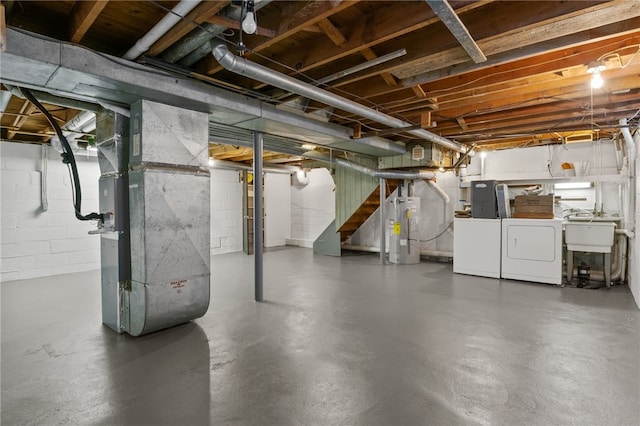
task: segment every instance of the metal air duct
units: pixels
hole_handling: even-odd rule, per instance
[[[323,161],[339,165],[343,167],[349,168],[372,177],[386,179],[400,179],[404,180],[425,179],[432,179],[435,177],[435,173],[427,171],[381,170],[375,170],[347,160],[330,156],[324,154],[311,151],[303,154],[302,155],[307,158]]]
[[[374,110],[363,105],[272,70],[264,66],[249,61],[231,53],[225,44],[219,43],[213,47],[212,52],[217,61],[227,70],[291,92],[366,118],[381,124],[394,128],[402,128],[414,126],[413,124]],[[440,136],[423,129],[419,129],[406,132],[421,138],[461,153],[466,153],[467,149],[464,145]]]

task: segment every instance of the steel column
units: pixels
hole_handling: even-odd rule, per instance
[[[254,271],[255,301],[263,302],[263,208],[262,204],[263,180],[262,174],[263,160],[263,134],[255,131],[254,136],[253,158],[254,172],[253,180],[254,196]]]
[[[386,186],[386,181],[384,178],[380,178],[380,205],[379,209],[380,215],[380,228],[381,232],[380,237],[380,263],[384,265],[386,262],[385,256],[386,248],[386,222],[385,218]]]

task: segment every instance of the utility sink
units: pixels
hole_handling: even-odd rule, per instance
[[[610,253],[614,240],[615,223],[609,222],[585,222],[571,221],[565,223],[565,241],[568,250],[573,251],[593,252],[606,253]]]

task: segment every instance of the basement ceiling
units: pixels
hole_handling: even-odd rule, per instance
[[[620,118],[638,120],[640,105],[640,1],[438,1],[276,1],[255,1],[258,31],[253,36],[240,32],[240,2],[202,1],[135,61],[185,77],[216,85],[275,106],[349,128],[354,138],[376,136],[407,145],[417,141],[415,136],[317,102],[305,100],[274,87],[224,70],[211,54],[211,43],[226,42],[230,50],[256,63],[320,87],[447,138],[483,150],[609,137],[616,135]],[[175,1],[15,1],[4,1],[6,25],[121,57],[179,2]],[[3,139],[46,143],[53,132],[28,102],[13,96],[2,117]],[[249,151],[242,146],[225,146],[212,140],[212,156],[225,160],[250,161]],[[599,60],[604,67],[602,88],[592,88],[589,64]],[[299,161],[299,156],[267,153],[275,162]],[[61,122],[77,112],[52,106]],[[397,57],[370,67],[371,61],[392,54]],[[352,73],[342,73],[364,64],[369,67]],[[319,79],[338,75],[328,83],[318,84]]]

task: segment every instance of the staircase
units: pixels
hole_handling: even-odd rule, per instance
[[[380,206],[380,186],[377,186],[366,199],[339,229],[341,243],[343,242],[351,236]],[[386,179],[387,187],[386,193],[388,197],[400,184],[402,180],[395,180],[389,179],[387,181]]]

